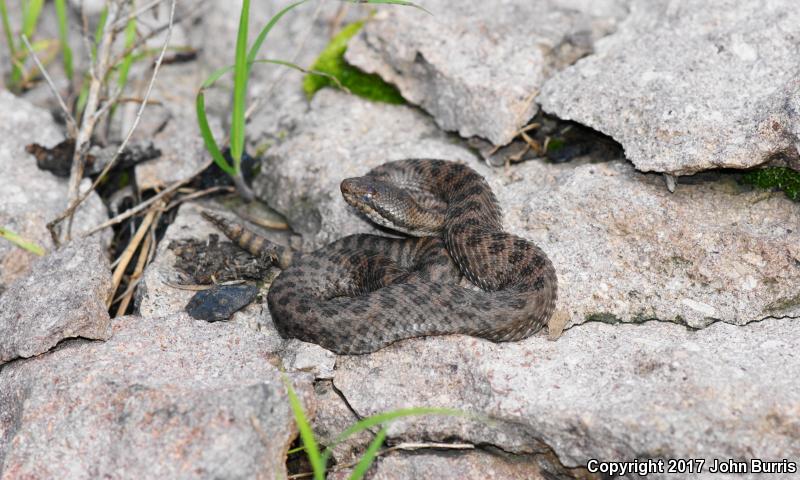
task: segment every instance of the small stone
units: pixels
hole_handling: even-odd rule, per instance
[[[242,285],[216,285],[206,290],[198,291],[191,299],[186,306],[186,312],[195,319],[213,322],[228,320],[237,311],[252,302],[258,292],[258,288],[254,285],[244,284]]]
[[[98,243],[90,239],[72,242],[35,262],[30,272],[13,283],[0,296],[0,364],[21,357],[25,358],[44,353],[64,339],[78,337],[93,339],[107,339],[110,333],[108,328],[110,319],[106,303],[112,292],[111,272],[106,254]]]

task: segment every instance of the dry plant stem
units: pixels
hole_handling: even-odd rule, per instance
[[[68,135],[73,138],[77,135],[77,125],[75,120],[69,110],[66,104],[44,66],[40,61],[29,42],[27,36],[23,34],[21,37],[23,42],[45,80],[59,103],[66,120],[68,131]]]
[[[142,274],[148,258],[149,251],[151,247],[152,236],[147,235],[140,250],[134,270],[134,271],[129,280],[129,286],[121,300],[117,309],[116,316],[123,316],[129,305],[136,287]],[[153,224],[157,224],[156,220]]]
[[[414,451],[424,449],[459,450],[471,450],[476,447],[471,444],[458,444],[436,443],[402,443],[395,446],[384,449],[377,453],[375,457],[379,457],[395,451]],[[336,468],[329,470],[329,473],[338,472],[357,465],[359,461],[355,461],[350,463],[339,465]],[[306,472],[298,474],[290,475],[286,478],[290,480],[294,479],[307,478],[314,476],[314,472]]]
[[[191,193],[181,197],[178,199],[173,201],[167,206],[165,210],[170,210],[176,207],[182,203],[186,201],[192,200],[203,196],[212,194],[220,192],[232,193],[236,191],[235,188],[226,186],[217,186],[202,190]]]
[[[109,3],[108,11],[109,21],[104,25],[103,32],[92,71],[86,106],[83,113],[81,124],[75,139],[75,146],[68,187],[68,206],[66,210],[70,210],[66,239],[70,239],[71,233],[72,214],[79,203],[80,197],[79,187],[84,174],[86,155],[90,145],[90,141],[96,124],[99,119],[97,113],[101,91],[110,66],[109,63],[111,48],[115,38],[111,24],[117,19],[119,5],[115,0]]]
[[[112,277],[113,293],[109,297],[106,304],[110,307],[123,275],[129,263],[152,224],[158,210],[158,206],[150,209],[127,246],[121,255],[118,264],[113,273]]]
[[[170,9],[170,13],[166,37],[159,56],[154,66],[152,75],[145,94],[143,98],[136,116],[123,141],[112,158],[106,165],[88,190],[69,205],[69,207],[58,217],[49,223],[48,227],[55,243],[58,244],[58,237],[55,233],[55,226],[69,216],[71,222],[72,217],[79,206],[94,190],[116,163],[121,153],[126,147],[141,120],[144,110],[148,104],[150,96],[169,44],[173,28],[176,0],[172,0]],[[107,102],[101,112],[104,114],[108,107],[117,101],[122,91],[117,91],[112,101]],[[72,168],[75,169],[76,161],[74,158]],[[76,139],[76,156],[78,151]],[[83,167],[81,167],[81,177],[83,174]],[[89,112],[88,105],[85,112]],[[85,113],[83,118],[86,119]]]
[[[113,28],[118,32],[125,28],[128,22],[149,10],[153,8],[165,0],[154,0],[135,10],[128,13],[126,17],[120,19],[113,24]]]
[[[101,224],[89,230],[83,235],[87,237],[103,229],[116,224],[147,209],[153,203],[160,200],[166,196],[172,194],[177,190],[194,179],[194,177],[210,166],[214,161],[209,159],[192,175],[187,178],[174,183],[153,197]]]

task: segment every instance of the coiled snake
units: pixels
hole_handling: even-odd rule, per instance
[[[544,252],[531,242],[503,231],[500,208],[490,186],[477,172],[462,164],[441,160],[413,159],[385,163],[361,177],[346,179],[340,185],[346,202],[377,224],[413,236],[409,238],[391,238],[366,234],[350,235],[311,253],[297,255],[215,215],[207,215],[227,236],[254,255],[271,255],[283,270],[273,282],[268,293],[268,306],[280,335],[315,343],[340,354],[366,354],[402,339],[431,335],[466,334],[497,341],[517,341],[537,332],[554,312],[558,284],[554,269]],[[462,275],[480,289],[463,286]]]

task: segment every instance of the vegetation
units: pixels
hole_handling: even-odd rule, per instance
[[[329,77],[309,72],[304,79],[303,88],[309,99],[321,88],[334,85],[333,77],[342,85],[354,94],[370,100],[394,104],[401,104],[406,103],[396,87],[383,81],[377,74],[368,74],[345,62],[344,55],[347,49],[347,43],[361,28],[365,22],[359,21],[346,26],[334,37],[318,58],[312,67],[312,71],[328,73]]]
[[[15,245],[39,256],[43,256],[46,252],[42,247],[35,243],[27,240],[21,237],[15,233],[5,228],[0,227],[0,238],[3,238]]]
[[[382,82],[382,86],[378,86],[374,78],[361,72],[357,72],[346,69],[341,58],[346,47],[346,41],[360,28],[360,24],[351,25],[336,37],[317,63],[330,71],[307,70],[288,61],[272,59],[257,59],[258,52],[272,29],[286,13],[309,0],[302,0],[292,3],[274,15],[260,32],[252,46],[248,49],[247,43],[249,24],[250,0],[243,0],[234,56],[235,60],[234,65],[220,68],[211,74],[201,86],[196,97],[196,113],[199,128],[205,144],[215,163],[233,179],[239,193],[245,199],[250,200],[255,197],[244,180],[241,164],[245,141],[247,86],[251,68],[257,63],[266,63],[279,65],[295,69],[325,80],[329,84],[333,83],[346,87],[341,80],[347,81],[355,92],[373,99],[398,103],[401,99],[395,90],[391,93],[391,87]],[[233,162],[227,161],[209,126],[205,106],[205,91],[213,86],[224,74],[234,72],[233,101],[229,134],[230,154]],[[351,0],[351,3],[390,4],[422,8],[410,2],[399,0]],[[309,86],[306,91],[312,88],[322,88]]]
[[[300,402],[290,382],[284,378],[288,393],[291,408],[304,446],[291,452],[305,450],[313,471],[314,480],[324,480],[326,476],[327,465],[331,457],[333,448],[344,440],[357,433],[374,427],[382,426],[354,468],[350,480],[360,480],[366,473],[379,453],[387,434],[385,424],[402,417],[437,414],[438,415],[465,416],[466,414],[458,410],[442,408],[428,408],[424,407],[401,409],[376,415],[362,419],[351,426],[334,439],[333,443],[320,453],[320,449]]]
[[[744,182],[759,188],[770,189],[777,189],[782,191],[791,199],[795,201],[800,201],[800,172],[786,167],[770,167],[762,169],[756,170],[746,173],[743,178]]]

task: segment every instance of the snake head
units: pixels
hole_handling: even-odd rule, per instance
[[[427,214],[420,207],[409,192],[395,185],[375,177],[363,176],[343,180],[341,184],[341,191],[346,202],[375,223],[381,226],[404,233],[416,236],[436,235],[438,228],[432,231],[427,224]]]

